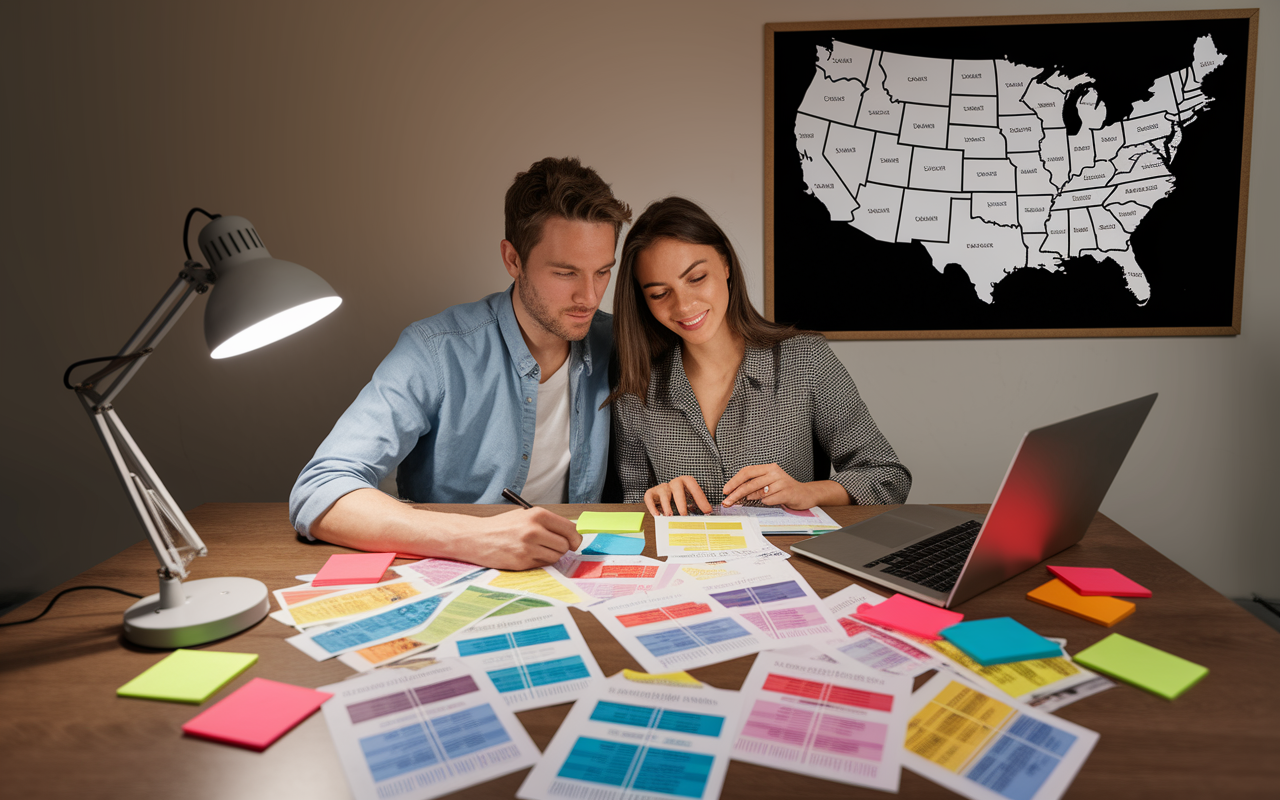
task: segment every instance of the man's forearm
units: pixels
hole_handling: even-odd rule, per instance
[[[522,570],[553,563],[569,549],[577,548],[581,541],[573,523],[545,509],[515,509],[493,516],[481,517],[432,511],[403,504],[375,489],[363,488],[344,495],[312,523],[310,530],[314,537],[335,544],[361,550],[453,559],[499,569]]]

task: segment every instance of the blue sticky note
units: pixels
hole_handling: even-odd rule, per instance
[[[942,636],[955,645],[980,664],[986,666],[1023,661],[1058,657],[1063,654],[1059,645],[1041,636],[1009,617],[1002,617],[962,622],[941,630]]]
[[[598,534],[590,545],[585,549],[581,551],[584,555],[638,555],[642,553],[645,545],[645,539],[641,537],[635,537],[612,534]]]

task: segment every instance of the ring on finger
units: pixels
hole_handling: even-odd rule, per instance
[[[770,490],[770,486],[766,484],[763,488],[763,493],[768,494]]]

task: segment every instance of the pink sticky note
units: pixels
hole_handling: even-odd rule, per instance
[[[188,734],[258,751],[264,750],[320,707],[333,694],[255,677],[245,685],[183,725],[183,731]]]
[[[362,553],[332,555],[310,583],[314,586],[345,585],[356,584],[370,584],[379,582],[393,560],[397,557],[397,553]]]
[[[1048,566],[1049,572],[1068,585],[1079,594],[1085,596],[1137,597],[1152,597],[1151,591],[1115,570],[1110,568],[1099,568]]]
[[[941,639],[940,631],[963,620],[963,614],[936,607],[901,594],[896,594],[888,599],[875,605],[861,604],[852,616],[863,621],[933,640]]]

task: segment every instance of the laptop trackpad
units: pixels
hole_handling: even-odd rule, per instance
[[[882,514],[848,532],[860,538],[881,545],[896,549],[936,530],[931,527],[887,514]]]

